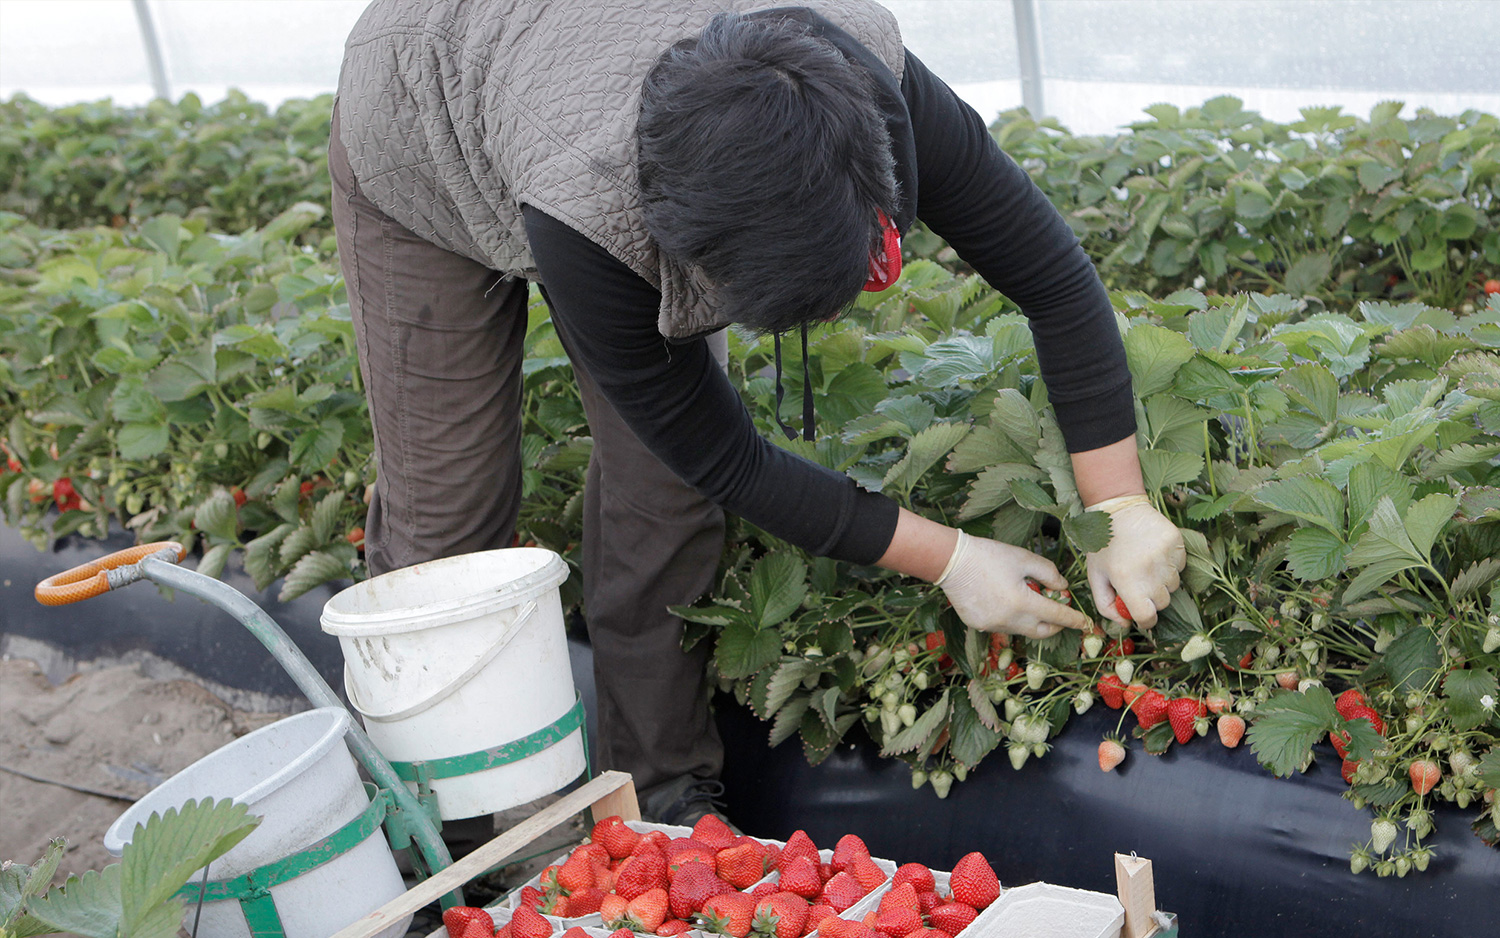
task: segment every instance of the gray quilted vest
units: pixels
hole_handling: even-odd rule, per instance
[[[870,0],[434,0],[374,0],[348,38],[338,89],[341,134],[362,193],[390,217],[429,241],[506,274],[537,279],[519,207],[528,203],[585,235],[662,292],[658,325],[663,336],[682,338],[725,326],[692,273],[660,254],[643,221],[636,165],[636,127],[642,81],[663,51],[677,41],[697,34],[716,11],[750,11],[795,5],[811,9],[846,31],[881,59],[900,80],[904,58],[895,17]]]

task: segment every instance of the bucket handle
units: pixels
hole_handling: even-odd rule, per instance
[[[398,722],[423,712],[445,699],[483,670],[508,644],[537,609],[537,602],[528,602],[493,644],[473,663],[454,679],[423,700],[402,709],[386,713],[373,712],[360,702],[350,675],[348,661],[344,662],[344,689],[352,705],[364,718],[378,722]]]

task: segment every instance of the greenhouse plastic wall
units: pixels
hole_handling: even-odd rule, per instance
[[[1485,0],[885,0],[900,21],[907,46],[987,118],[1022,104],[1022,63],[1034,54],[1042,110],[1076,133],[1107,133],[1139,117],[1142,108],[1161,101],[1190,107],[1218,94],[1234,94],[1272,120],[1293,120],[1302,106],[1336,104],[1363,116],[1379,100],[1395,99],[1451,115],[1470,108],[1500,112],[1500,58],[1483,38],[1500,33],[1500,3]],[[268,104],[332,90],[344,39],[366,4],[364,0],[138,0],[158,36],[171,97],[191,91],[210,102],[233,86]],[[23,92],[49,105],[111,97],[119,104],[143,103],[154,95],[148,57],[133,0],[0,0],[0,98]],[[1035,30],[1018,29],[1030,10]]]

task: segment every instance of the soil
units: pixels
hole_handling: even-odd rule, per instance
[[[236,710],[199,685],[185,680],[152,680],[130,665],[79,672],[54,687],[38,663],[20,658],[0,661],[0,859],[31,863],[43,854],[51,838],[64,837],[68,846],[56,881],[113,861],[101,843],[105,831],[129,804],[170,776],[228,742],[283,716]]]

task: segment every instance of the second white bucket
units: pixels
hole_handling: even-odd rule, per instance
[[[343,590],[326,603],[321,619],[323,631],[339,637],[345,660],[345,689],[375,746],[393,763],[433,762],[504,746],[550,727],[569,714],[576,702],[558,587],[568,577],[568,566],[555,552],[538,548],[515,548],[467,554],[423,563],[377,576]],[[520,805],[561,788],[586,770],[582,727],[577,728],[552,745],[520,760],[467,774],[432,780],[443,820],[478,816]]]

